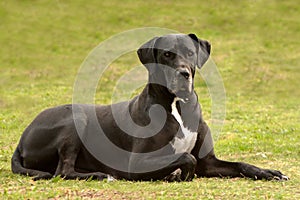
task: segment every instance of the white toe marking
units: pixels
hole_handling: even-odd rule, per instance
[[[289,180],[289,177],[284,175],[282,175],[281,179],[285,180]]]
[[[107,181],[110,182],[117,180],[113,177],[114,176],[109,175],[107,177]]]
[[[175,176],[176,175],[180,175],[182,171],[179,167],[178,170],[177,168],[174,172],[170,173]]]
[[[175,150],[175,153],[181,153],[186,152],[191,153],[191,152],[195,145],[197,138],[197,132],[193,132],[188,129],[189,128],[184,127],[182,119],[177,109],[176,104],[177,101],[183,101],[185,104],[185,101],[184,100],[177,97],[176,97],[171,105],[172,111],[171,113],[179,124],[181,128],[182,132],[184,136],[181,138],[180,139],[177,135],[171,142],[171,144]]]

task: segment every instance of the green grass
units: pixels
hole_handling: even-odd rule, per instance
[[[5,199],[36,199],[55,198],[76,199],[85,198],[112,199],[279,199],[300,199],[300,193],[300,161],[300,104],[300,53],[300,8],[297,1],[290,0],[282,1],[237,1],[192,1],[188,3],[183,1],[165,1],[158,3],[151,1],[95,1],[56,1],[44,0],[34,1],[0,0],[0,163],[0,195]],[[118,181],[114,182],[80,181],[68,181],[57,178],[47,181],[32,182],[30,178],[12,174],[10,168],[10,159],[23,130],[40,111],[48,107],[72,102],[73,85],[80,66],[84,59],[95,46],[112,35],[134,28],[155,26],[168,28],[187,33],[193,32],[202,38],[208,39],[212,44],[212,58],[217,65],[223,78],[227,94],[226,111],[226,123],[215,145],[216,153],[221,159],[249,162],[265,168],[279,169],[292,179],[286,182],[278,182],[254,181],[246,179],[236,179],[200,178],[188,183],[141,182]],[[135,54],[128,54],[111,65],[96,95],[96,103],[109,103],[111,91],[110,83],[117,79],[128,69],[139,64]],[[204,112],[205,117],[209,122],[211,101],[205,85],[197,73],[196,87]]]

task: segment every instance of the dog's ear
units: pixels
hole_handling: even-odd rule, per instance
[[[152,75],[155,71],[156,55],[155,44],[158,38],[159,37],[155,37],[141,46],[137,51],[138,56],[141,62],[147,69],[150,75]]]
[[[196,45],[197,51],[198,51],[197,56],[197,64],[198,68],[201,68],[205,63],[208,59],[211,51],[211,46],[209,42],[208,41],[199,39],[195,34],[188,34],[189,37],[193,40]]]
[[[137,51],[138,56],[142,64],[156,63],[155,52],[154,53],[155,45],[156,41],[158,37],[155,37],[141,46]]]

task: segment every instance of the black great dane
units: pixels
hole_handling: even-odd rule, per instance
[[[200,177],[248,177],[253,179],[280,180],[289,179],[279,171],[261,168],[242,162],[230,162],[219,160],[214,153],[211,133],[202,116],[198,98],[194,90],[194,78],[196,67],[201,68],[209,57],[211,48],[209,42],[199,39],[195,34],[171,34],[154,38],[143,45],[138,49],[137,53],[141,62],[148,70],[148,82],[140,95],[127,102],[101,106],[81,104],[65,105],[48,109],[39,114],[25,130],[12,157],[12,169],[14,173],[32,176],[36,179],[48,179],[58,175],[67,179],[84,179],[93,178],[101,180],[110,176],[116,179],[141,180],[191,181],[195,176]],[[115,153],[113,149],[119,149],[120,154]],[[104,160],[110,159],[111,163]]]

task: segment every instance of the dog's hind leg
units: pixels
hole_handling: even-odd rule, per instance
[[[48,172],[40,171],[41,170],[30,169],[23,167],[22,162],[22,158],[20,154],[20,153],[18,146],[14,153],[12,157],[11,164],[11,166],[13,173],[30,176],[33,176],[34,178],[34,180],[43,179],[49,179],[53,177],[53,174],[52,174]]]
[[[66,144],[58,151],[59,156],[59,160],[57,168],[55,174],[55,176],[60,176],[65,179],[89,179],[89,178],[101,180],[107,178],[107,175],[103,173],[99,172],[94,172],[86,173],[76,172],[75,169],[75,165],[78,153],[79,153],[79,145],[74,144],[71,146]]]

